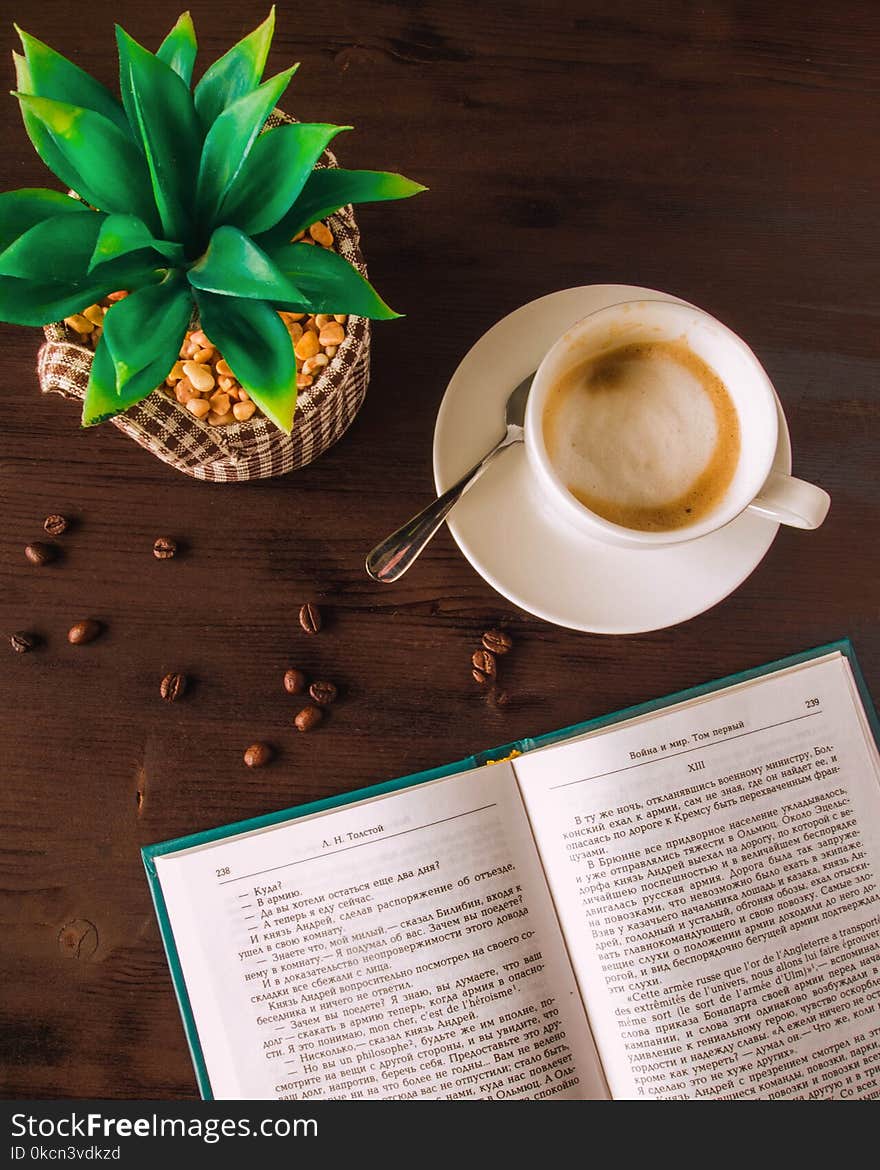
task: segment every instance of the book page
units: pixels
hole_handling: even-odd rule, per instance
[[[607,1098],[607,1090],[510,764],[504,763],[155,859],[214,1096],[218,1098]]]
[[[607,728],[587,738],[516,759],[515,767],[609,1083],[614,1097],[691,1098],[855,1098],[880,1096],[880,782],[876,753],[846,659],[837,655],[746,683],[638,721]]]

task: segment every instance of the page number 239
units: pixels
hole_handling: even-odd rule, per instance
[[[805,705],[807,709],[811,709],[818,708],[820,704],[820,700],[816,697],[812,697],[805,700]]]

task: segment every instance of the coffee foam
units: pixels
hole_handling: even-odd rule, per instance
[[[552,464],[570,492],[588,508],[611,522],[642,531],[676,529],[698,521],[718,504],[729,487],[739,459],[740,442],[737,412],[719,376],[681,340],[632,343],[609,348],[573,365],[553,386],[546,404],[543,427],[545,443]]]

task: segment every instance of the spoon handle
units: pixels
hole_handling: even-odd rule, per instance
[[[511,427],[499,443],[447,490],[425,508],[377,545],[367,556],[365,565],[368,575],[378,582],[389,583],[398,579],[410,568],[442,524],[449,513],[461,497],[479,477],[498,453],[523,435],[521,428]]]

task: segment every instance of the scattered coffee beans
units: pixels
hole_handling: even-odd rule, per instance
[[[306,706],[295,716],[294,723],[297,729],[302,732],[308,732],[320,724],[323,718],[323,712],[321,708],[316,706]]]
[[[172,538],[166,537],[160,537],[155,540],[153,547],[153,554],[158,559],[172,559],[175,555],[177,551],[177,544]]]
[[[291,668],[286,671],[283,677],[283,684],[285,691],[291,694],[298,694],[304,692],[307,686],[307,677],[305,673],[299,669]]]
[[[471,658],[472,676],[475,682],[486,690],[488,700],[496,707],[506,706],[510,702],[508,693],[500,687],[498,679],[499,670],[497,657],[507,654],[513,646],[513,640],[509,634],[496,628],[483,632],[480,648],[474,651]]]
[[[313,635],[318,633],[322,627],[322,618],[321,613],[317,606],[312,603],[306,603],[300,608],[299,617],[300,624],[303,630],[308,634]]]
[[[309,693],[314,702],[323,707],[328,706],[334,703],[338,696],[338,689],[332,682],[322,681],[316,681],[309,687]]]
[[[494,678],[497,673],[497,667],[495,657],[491,651],[484,649],[477,649],[472,656],[472,664],[475,670],[479,671],[488,678]]]
[[[187,685],[187,678],[185,674],[178,672],[172,672],[164,676],[160,684],[160,694],[162,699],[169,703],[174,702],[184,695]]]
[[[15,653],[22,654],[29,652],[34,648],[35,642],[33,637],[27,634],[21,633],[14,633],[9,638],[10,646]]]
[[[45,518],[43,525],[44,531],[51,536],[56,537],[64,534],[68,527],[68,522],[66,518],[58,514],[51,514]]]
[[[50,544],[42,542],[33,542],[25,547],[25,556],[30,563],[36,566],[42,566],[51,562],[55,557],[55,548]]]
[[[512,648],[513,642],[509,634],[503,631],[497,629],[493,629],[482,634],[482,644],[485,649],[497,656],[505,654]]]
[[[257,768],[265,766],[272,759],[272,750],[269,745],[263,742],[258,742],[249,746],[244,752],[243,759],[246,766],[250,768]]]
[[[103,628],[100,622],[93,619],[85,619],[74,624],[69,630],[67,635],[69,643],[76,645],[86,644],[91,642],[97,638],[101,633]]]

